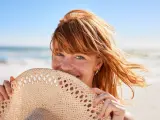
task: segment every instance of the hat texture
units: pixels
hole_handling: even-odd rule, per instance
[[[24,72],[17,77],[16,77],[15,81],[12,82],[11,85],[13,91],[12,95],[9,100],[7,100],[0,102],[0,115],[2,120],[100,120],[97,116],[100,112],[102,108],[103,104],[102,102],[99,104],[94,108],[92,103],[94,99],[96,96],[87,85],[77,78],[67,73],[65,73],[61,71],[54,70],[47,68],[34,68]],[[102,118],[101,120],[111,120],[110,115],[107,119],[107,117]]]

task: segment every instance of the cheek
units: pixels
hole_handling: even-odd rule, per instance
[[[93,77],[94,76],[93,67],[91,64],[85,63],[81,64],[83,63],[79,63],[77,67],[77,69],[79,72],[81,76],[80,79],[86,84],[91,87],[92,87]]]
[[[84,76],[88,76],[89,74],[89,77],[92,73],[93,75],[93,65],[87,62],[80,62],[73,65],[77,65],[74,67]]]
[[[59,66],[60,60],[55,57],[53,57],[52,60],[52,69],[55,69]]]

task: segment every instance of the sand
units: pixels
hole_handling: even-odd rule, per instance
[[[160,120],[160,114],[159,116],[160,108],[160,103],[159,105],[160,97],[160,93],[159,95],[160,87],[160,83],[156,82],[151,85],[145,88],[135,88],[135,96],[131,103],[133,104],[131,105],[126,107],[132,114],[134,116],[135,120]],[[126,94],[128,94],[126,90],[125,93]]]

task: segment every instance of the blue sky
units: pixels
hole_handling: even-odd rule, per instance
[[[131,46],[129,45],[142,46],[143,44],[147,44],[145,46],[153,45],[160,46],[160,2],[157,0],[114,0],[65,0],[6,0],[0,0],[0,45],[14,45],[31,46],[29,45],[36,46],[49,46],[49,41],[50,43],[51,36],[55,29],[58,23],[59,19],[63,17],[69,10],[76,9],[84,9],[89,10],[93,12],[104,19],[114,27],[116,31],[116,39],[117,43],[121,46]]]

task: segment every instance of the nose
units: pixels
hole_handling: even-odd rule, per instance
[[[73,67],[72,66],[72,62],[70,58],[64,58],[60,64],[60,68],[62,71],[67,72],[72,71]]]

